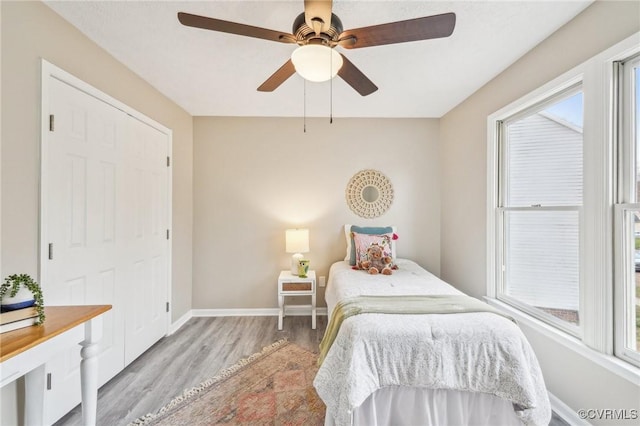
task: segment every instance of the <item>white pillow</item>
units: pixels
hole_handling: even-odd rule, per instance
[[[344,227],[345,236],[346,240],[346,255],[344,260],[346,261],[350,261],[351,251],[351,246],[352,242],[351,235],[351,224],[345,224]]]

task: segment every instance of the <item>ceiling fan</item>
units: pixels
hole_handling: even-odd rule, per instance
[[[304,11],[293,22],[293,34],[182,12],[178,12],[178,20],[186,26],[292,44],[300,45],[289,60],[256,89],[265,92],[272,92],[297,71],[304,78],[311,81],[325,81],[338,75],[361,95],[366,96],[376,91],[378,87],[343,55],[333,49],[337,46],[352,49],[447,37],[451,35],[455,26],[456,14],[448,13],[383,24],[343,31],[342,21],[332,12],[332,0],[304,0]],[[305,69],[306,61],[310,61],[311,71]],[[318,55],[322,66],[318,67]]]

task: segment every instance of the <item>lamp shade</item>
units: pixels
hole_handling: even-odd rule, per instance
[[[286,253],[305,253],[309,252],[309,229],[286,229]]]
[[[294,65],[296,72],[305,79],[312,82],[321,82],[329,80],[336,76],[343,64],[343,60],[341,55],[333,49],[328,46],[313,44],[298,47],[291,55],[291,59]]]

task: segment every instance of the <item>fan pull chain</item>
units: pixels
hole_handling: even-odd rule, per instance
[[[333,77],[330,82],[330,124],[334,123],[333,122]]]
[[[306,79],[303,79],[303,133],[306,133]]]
[[[332,111],[333,105],[333,78],[334,80],[333,76],[330,80],[330,124],[334,123],[333,122],[333,109]],[[334,69],[333,68],[333,64],[332,61],[333,59],[333,55],[330,55],[330,70]]]

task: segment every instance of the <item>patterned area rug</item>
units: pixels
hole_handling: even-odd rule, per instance
[[[317,395],[312,383],[318,368],[316,365],[317,355],[285,340],[281,340],[265,348],[260,352],[240,361],[217,376],[204,382],[197,387],[186,391],[155,414],[149,414],[135,421],[129,425],[227,425],[324,425],[325,406]]]

